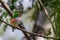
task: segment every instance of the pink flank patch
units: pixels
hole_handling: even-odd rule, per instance
[[[12,18],[10,22],[11,24],[15,22],[17,20],[14,18],[13,19]]]

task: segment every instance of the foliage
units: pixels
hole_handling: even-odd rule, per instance
[[[9,3],[8,3],[11,9],[11,10],[15,9],[14,3],[18,0],[8,0]]]
[[[14,13],[14,18],[18,17],[19,15],[19,14],[16,10]]]
[[[60,0],[42,0],[42,1],[44,5],[48,11],[48,13],[51,13],[49,15],[50,17],[55,16],[54,21],[55,19],[54,23],[55,21],[55,26],[56,36],[59,37],[59,39],[57,40],[60,40],[60,4]],[[8,0],[8,2],[11,2],[9,3],[13,5],[10,5],[11,10],[13,11],[15,8],[14,3],[18,0],[10,0],[12,1]],[[1,15],[0,19],[3,19],[3,17],[7,18],[8,15],[6,11],[4,13],[1,9],[0,12],[3,12],[2,17]],[[18,17],[19,13],[20,12],[15,11],[14,14],[14,18]],[[34,20],[36,16],[35,11],[32,15],[32,19]],[[7,26],[8,25],[4,25],[4,30],[6,30]],[[0,22],[0,26],[2,23],[3,22]],[[52,9],[49,9],[50,8]],[[7,22],[7,19],[6,20]],[[9,19],[8,18],[8,20],[9,20]]]
[[[56,36],[59,37],[59,39],[57,40],[60,40],[60,4],[60,0],[42,0],[42,1],[48,12],[51,19],[54,15],[55,16],[54,21],[55,19],[54,24],[55,22],[55,28]],[[31,17],[34,18],[35,18],[35,14]]]
[[[56,29],[56,35],[57,37],[58,35],[59,39],[60,40],[60,17],[60,13],[57,13],[55,21]]]
[[[45,4],[45,6],[48,6],[52,8],[54,13],[53,16],[55,16],[54,21],[55,19],[54,23],[55,21],[55,26],[56,36],[59,37],[59,39],[57,40],[60,40],[60,4],[60,0],[46,0],[48,1],[43,1]]]

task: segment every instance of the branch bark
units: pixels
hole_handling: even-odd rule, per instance
[[[56,33],[53,22],[50,20],[50,16],[48,16],[48,12],[41,0],[38,0],[38,2],[44,11],[46,15],[48,18],[48,19],[50,22],[52,26],[54,34],[55,33],[56,35],[55,31]]]
[[[33,35],[46,38],[55,39],[60,39],[57,37],[58,38],[46,36],[41,34],[33,33],[27,31],[18,27],[15,27],[10,24],[9,24],[6,22],[2,20],[0,20],[2,22],[8,25],[13,28],[20,30]]]
[[[30,34],[26,33],[28,32],[22,31],[27,39],[27,40],[31,40]],[[20,22],[19,26],[18,24],[19,28],[26,30],[25,29],[25,28],[22,22]]]
[[[0,1],[2,5],[6,10],[11,17],[13,17],[12,13],[13,15],[13,13],[9,7],[6,3],[3,2],[5,1],[0,0]]]
[[[13,17],[13,13],[9,7],[6,3],[3,2],[5,1],[0,0],[0,1],[2,5],[6,10],[11,17],[12,19]],[[27,39],[27,40],[31,40],[30,36],[26,33],[27,32],[22,31],[25,36]],[[14,28],[14,27],[13,26],[13,28]]]
[[[21,28],[15,27],[16,28],[16,29],[26,32],[24,33],[28,33],[36,36],[47,38],[53,39],[57,39],[59,38],[50,37],[40,34],[27,32],[27,31]],[[6,3],[5,3],[1,0],[0,1],[2,5],[6,10],[11,17],[13,17],[12,13],[13,15],[13,13],[7,5]],[[43,4],[41,1],[42,0],[37,1],[40,3],[44,10],[47,16],[48,16],[48,13]],[[0,21],[12,27],[13,29],[14,27],[14,26],[11,25],[1,20]],[[51,21],[50,21],[53,27],[54,30],[54,27]],[[48,19],[50,20],[49,17]],[[29,39],[28,38],[28,40],[29,40]]]

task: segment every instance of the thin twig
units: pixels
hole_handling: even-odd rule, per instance
[[[50,21],[51,24],[54,32],[56,35],[54,25],[52,21],[51,22],[49,15],[48,17],[48,12],[46,8],[45,9],[44,5],[41,0],[38,0],[38,3],[41,5],[47,16],[49,21]]]
[[[2,22],[8,25],[13,28],[15,28],[19,30],[24,31],[27,33],[37,36],[47,38],[54,39],[58,39],[60,38],[49,37],[41,34],[33,33],[27,31],[18,27],[15,27],[2,20],[0,20]]]

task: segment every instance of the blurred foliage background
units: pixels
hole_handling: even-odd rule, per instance
[[[30,20],[34,21],[35,17],[36,13],[35,15],[36,8],[35,4],[36,0],[29,0],[28,4],[29,2],[33,5],[29,6],[28,5],[26,9],[23,9],[21,6],[21,2],[23,5],[25,4],[23,4],[24,0],[19,0],[21,1],[17,0],[6,0],[8,1],[6,2],[10,8],[14,13],[13,15],[16,15],[13,17],[17,17],[22,10],[24,14],[22,15],[25,15],[27,19],[25,20],[29,20],[30,17]],[[45,7],[48,11],[50,18],[54,17],[53,23],[54,25],[55,30],[54,28],[55,32],[55,36],[58,37],[59,37],[59,39],[57,40],[60,40],[60,5],[60,0],[42,0],[43,3]],[[2,19],[9,23],[9,22],[11,18],[10,17],[7,13],[7,12],[4,8],[0,7],[0,19]],[[1,22],[0,23],[0,35],[4,35],[2,34],[7,30],[5,29],[9,26]],[[5,0],[3,0],[5,1],[7,1]],[[25,1],[26,1],[27,0],[25,0]],[[28,16],[27,17],[27,15],[28,15]]]

